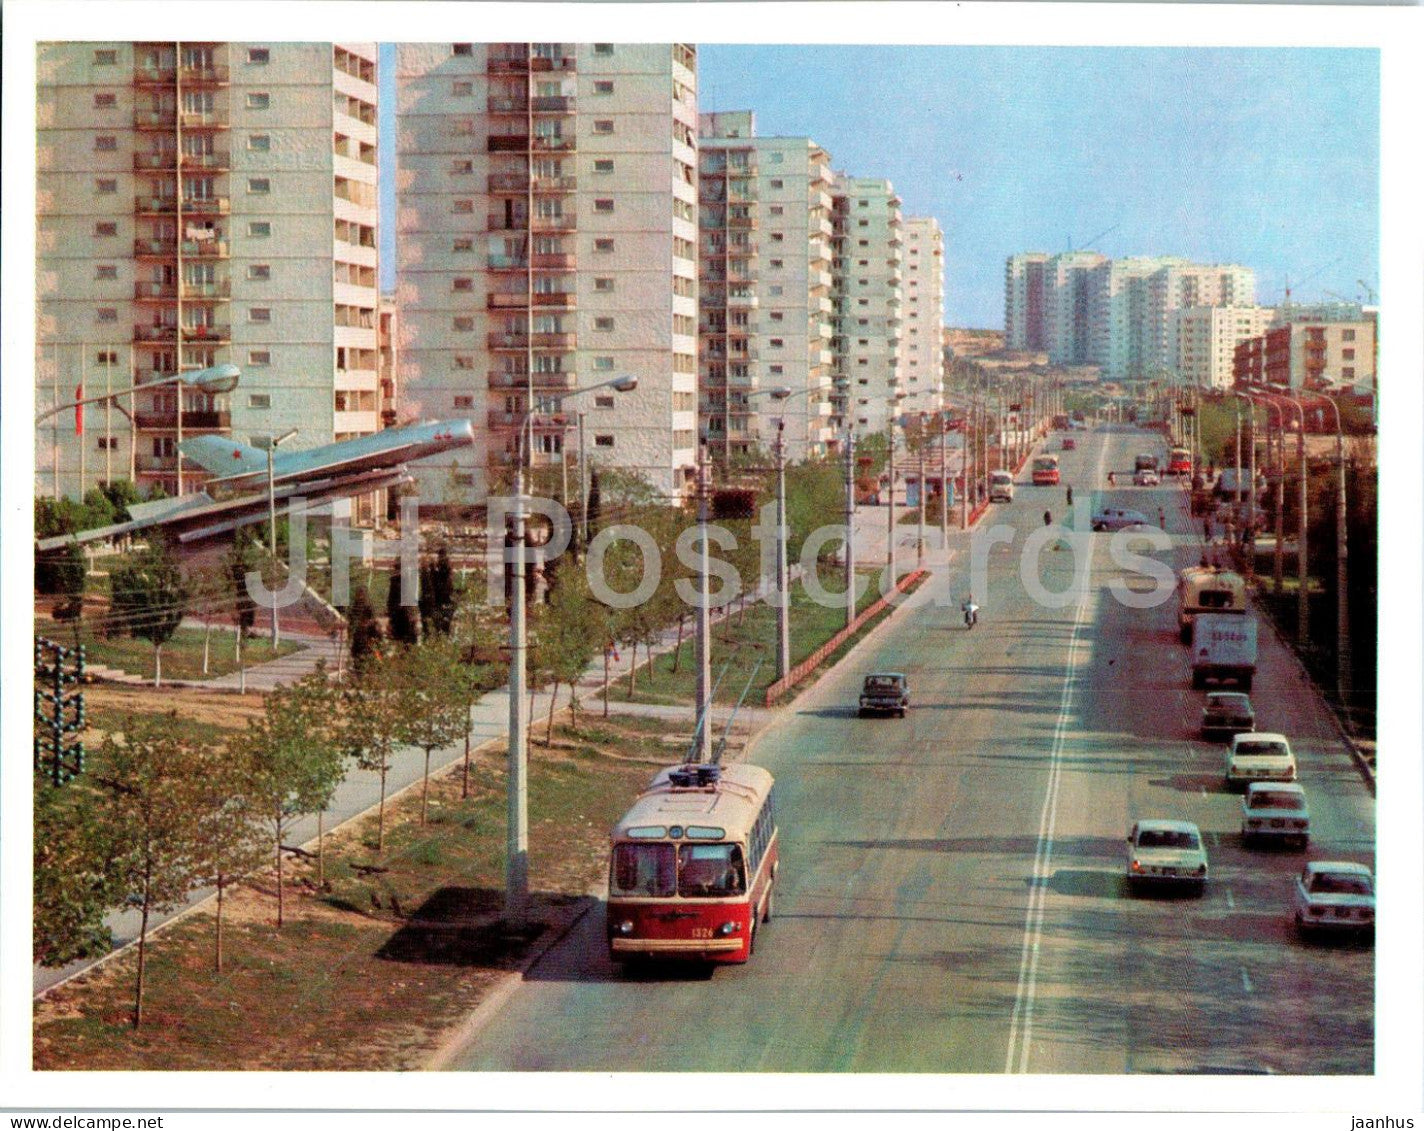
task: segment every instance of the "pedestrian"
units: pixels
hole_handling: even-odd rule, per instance
[[[1070,484],[1066,490],[1066,499],[1067,505],[1071,507],[1073,504],[1073,490]]]
[[[1115,485],[1115,473],[1111,470],[1108,475],[1108,481],[1110,486]]]
[[[1205,541],[1210,545],[1213,541],[1213,526],[1210,517],[1208,516],[1204,518],[1204,533]]]
[[[1158,512],[1159,526],[1164,529],[1166,524],[1165,517],[1165,509],[1159,506]]]
[[[1052,521],[1051,511],[1046,510],[1043,515],[1044,526],[1047,526],[1051,525]]]

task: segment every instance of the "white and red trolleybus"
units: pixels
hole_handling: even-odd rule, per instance
[[[1034,457],[1032,471],[1032,483],[1036,485],[1058,485],[1060,481],[1059,461],[1057,456],[1045,454]]]
[[[610,957],[619,963],[646,958],[673,958],[715,963],[745,963],[753,952],[758,923],[771,921],[779,845],[773,807],[773,778],[765,769],[747,764],[719,765],[697,763],[669,767],[659,772],[612,831],[607,922]]]

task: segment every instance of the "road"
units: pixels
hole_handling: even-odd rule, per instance
[[[1088,585],[1055,609],[1031,599],[1020,577],[1020,548],[1048,510],[1064,522],[1063,489],[1020,486],[1015,504],[993,510],[984,524],[1006,523],[1016,541],[991,549],[979,628],[965,632],[956,609],[965,581],[940,575],[927,590],[953,599],[891,621],[765,732],[751,754],[777,776],[782,862],[775,912],[751,963],[710,973],[673,967],[627,977],[606,959],[601,909],[544,957],[503,1008],[450,1063],[458,1069],[829,1072],[1068,1073],[1184,1072],[1223,1069],[1285,1073],[1370,1073],[1373,1062],[1373,951],[1367,946],[1302,944],[1289,924],[1289,886],[1304,857],[1373,861],[1374,806],[1321,703],[1275,637],[1265,630],[1254,696],[1259,726],[1292,737],[1310,802],[1315,837],[1307,854],[1241,847],[1238,797],[1223,786],[1224,746],[1196,737],[1202,693],[1191,691],[1185,648],[1176,641],[1174,600],[1146,610],[1124,606],[1107,587],[1123,573],[1108,556],[1108,535],[1092,535]],[[1122,880],[1126,831],[1135,817],[1168,816],[1196,821],[1207,838],[1213,878],[1203,899],[1129,895]],[[1081,508],[1151,440],[1142,432],[1087,433],[1061,463]],[[1178,567],[1199,555],[1179,488],[1109,490],[1112,501],[1154,514],[1163,506],[1176,547],[1160,556]],[[905,720],[854,717],[859,677],[875,667],[908,672],[915,706]],[[1041,557],[1045,586],[1064,590],[1073,568],[1069,550],[1046,550]]]

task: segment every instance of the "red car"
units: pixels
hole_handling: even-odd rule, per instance
[[[1062,449],[1065,451],[1069,451],[1076,450],[1076,440],[1070,437],[1063,440]]]

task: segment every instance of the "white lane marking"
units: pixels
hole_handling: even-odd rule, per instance
[[[1235,911],[1235,902],[1231,889],[1226,889],[1225,894],[1225,899],[1229,909]]]
[[[1242,967],[1240,972],[1244,991],[1249,994],[1254,992],[1252,983],[1245,967]]]
[[[1205,788],[1201,786],[1200,793],[1203,798],[1207,798],[1208,794]]]
[[[1049,776],[1041,815],[1025,921],[1025,930],[1015,1002],[1011,1018],[1005,1066],[1005,1073],[1027,1073],[1031,1042],[1034,999],[1054,830],[1067,722],[1070,715],[1083,617],[1091,590],[1086,586],[1076,609],[1066,662],[1062,696],[1051,748]],[[1106,443],[1100,452],[1095,479],[1101,480],[1108,447]],[[1015,1052],[1019,1063],[1015,1068]]]

